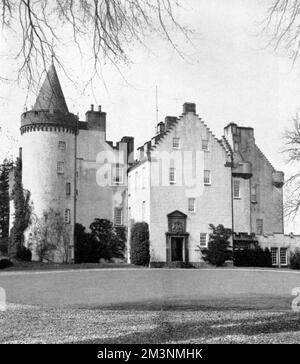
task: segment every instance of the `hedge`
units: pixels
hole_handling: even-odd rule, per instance
[[[254,249],[235,250],[233,255],[234,263],[235,266],[244,267],[272,267],[272,262],[270,250],[267,248],[263,249],[259,247],[258,247]]]
[[[146,266],[149,265],[150,258],[149,243],[149,230],[147,222],[138,222],[133,225],[131,229],[130,248],[130,255],[131,263],[137,265],[142,265]]]

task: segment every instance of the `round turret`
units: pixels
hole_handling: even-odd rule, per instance
[[[30,192],[30,199],[33,210],[33,217],[40,218],[51,209],[60,213],[65,221],[70,237],[70,241],[72,241],[74,222],[74,197],[75,175],[75,146],[78,120],[76,116],[68,112],[67,106],[64,98],[54,66],[51,66],[33,109],[22,114],[21,119],[22,167],[22,177],[23,187]]]

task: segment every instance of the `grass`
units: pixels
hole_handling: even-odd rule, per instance
[[[250,304],[248,299],[248,308],[237,307],[232,300],[230,308],[226,302],[226,309],[220,301],[212,305],[209,301],[198,304],[165,305],[151,305],[131,307],[126,306],[109,309],[101,308],[56,308],[14,304],[9,304],[7,312],[0,312],[0,343],[91,343],[98,344],[121,343],[300,343],[300,326],[299,313],[283,310],[276,310],[256,309],[257,304]]]
[[[0,286],[6,290],[8,310],[0,313],[0,343],[198,343],[300,343],[300,313],[296,313],[291,310],[291,302],[296,297],[291,294],[292,288],[300,286],[300,274],[294,272],[262,270],[219,269],[213,270],[200,269],[190,270],[150,270],[91,270],[81,271],[44,271],[0,273]]]
[[[13,266],[5,269],[1,269],[1,271],[32,271],[55,270],[59,270],[82,269],[91,269],[112,268],[144,268],[146,267],[137,266],[125,263],[85,263],[73,264],[55,263],[33,262],[15,261]]]

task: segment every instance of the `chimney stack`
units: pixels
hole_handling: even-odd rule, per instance
[[[184,102],[183,109],[183,114],[189,113],[190,112],[195,114],[196,112],[196,104],[194,103],[190,103],[186,102],[185,104]]]

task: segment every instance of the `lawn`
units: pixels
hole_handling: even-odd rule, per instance
[[[285,272],[238,270],[117,270],[104,270],[49,272],[27,272],[25,276],[22,272],[0,273],[0,285],[7,290],[8,310],[0,313],[0,343],[170,343],[300,343],[300,313],[291,311],[291,287],[300,286],[300,274]]]

